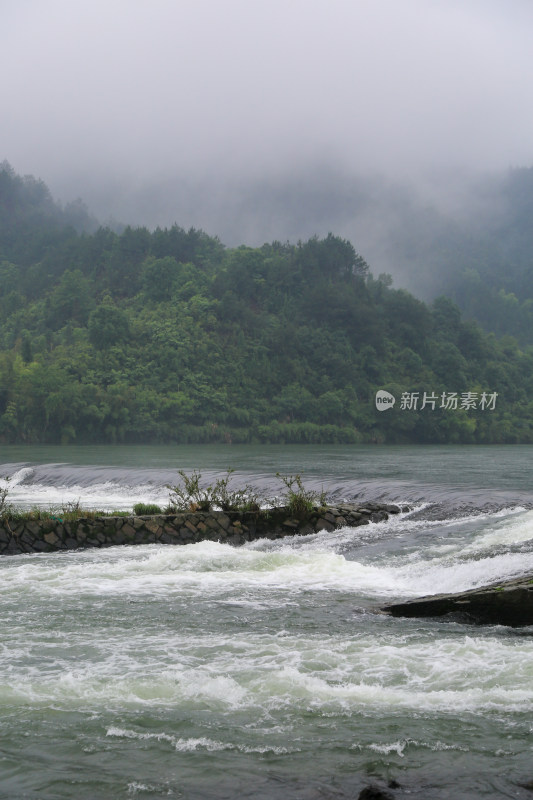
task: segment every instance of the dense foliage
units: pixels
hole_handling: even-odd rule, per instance
[[[521,349],[513,338],[496,339],[462,317],[452,300],[441,297],[429,307],[405,291],[392,289],[386,276],[373,279],[364,260],[348,241],[332,235],[292,245],[276,242],[257,248],[226,249],[219,240],[199,230],[126,228],[120,233],[102,227],[91,233],[88,217],[80,210],[78,225],[52,203],[45,186],[31,179],[19,179],[6,164],[0,171],[0,442],[529,442],[533,441],[533,348]],[[428,407],[422,410],[401,408],[402,392],[441,395],[447,392],[499,393],[494,410]],[[386,389],[398,399],[395,406],[383,413],[375,409],[375,390]]]

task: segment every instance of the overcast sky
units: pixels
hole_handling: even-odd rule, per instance
[[[92,0],[84,3],[71,0],[0,0],[0,59],[1,89],[0,160],[7,159],[18,173],[41,176],[62,201],[89,194],[94,185],[135,187],[181,177],[204,183],[217,173],[254,178],[287,172],[303,164],[335,161],[355,172],[373,171],[396,175],[436,169],[501,169],[510,166],[531,166],[533,159],[533,1],[527,0],[269,0]]]

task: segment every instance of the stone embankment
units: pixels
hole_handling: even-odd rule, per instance
[[[155,543],[172,544],[188,544],[208,540],[238,545],[260,538],[275,539],[291,535],[305,535],[323,531],[331,531],[344,526],[352,527],[386,520],[389,515],[408,509],[389,504],[367,503],[363,505],[346,505],[315,508],[303,518],[292,517],[287,508],[282,507],[258,512],[195,511],[153,516],[108,516],[80,518],[74,521],[64,521],[60,519],[0,519],[0,555],[12,555],[26,553],[63,551],[82,548]]]
[[[498,583],[460,593],[434,595],[385,606],[382,610],[391,615],[403,617],[442,617],[448,615],[450,619],[468,622],[487,624],[496,624],[516,627],[533,625],[533,574],[516,579]]]

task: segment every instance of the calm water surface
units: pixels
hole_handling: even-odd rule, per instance
[[[156,545],[0,558],[0,798],[99,798],[285,798],[354,798],[365,784],[398,781],[395,798],[531,798],[520,784],[533,779],[533,629],[471,626],[441,620],[392,620],[378,613],[381,605],[393,599],[468,588],[533,571],[532,447],[2,447],[0,475],[11,475],[10,499],[21,506],[55,506],[77,501],[94,508],[129,508],[139,500],[165,503],[178,469],[199,468],[208,479],[234,467],[236,483],[252,483],[272,497],[281,491],[275,473],[303,473],[305,482],[338,500],[375,499],[409,502],[414,510],[382,524],[236,548],[211,542],[178,547]]]

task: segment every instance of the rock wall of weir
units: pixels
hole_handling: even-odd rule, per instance
[[[237,546],[259,538],[275,539],[290,535],[306,535],[322,531],[331,531],[344,526],[357,526],[385,520],[391,513],[396,514],[403,510],[394,505],[374,503],[362,505],[346,505],[315,508],[303,518],[295,518],[283,507],[260,512],[242,512],[200,511],[151,516],[105,516],[80,518],[74,521],[55,519],[8,518],[0,519],[0,555],[13,555],[27,553],[47,553],[85,548],[156,543],[180,545],[208,540],[222,542]]]

